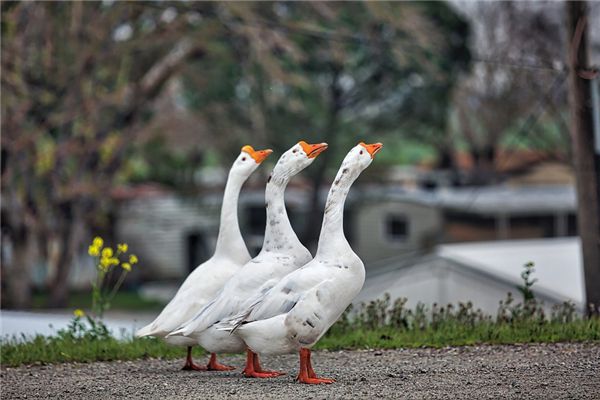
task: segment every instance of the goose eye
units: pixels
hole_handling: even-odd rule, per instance
[[[297,151],[297,149],[295,149],[294,148],[293,153],[296,153]]]
[[[361,149],[359,153],[361,156],[363,153],[363,152]]]
[[[245,161],[246,159],[246,157],[242,157],[242,159],[240,160]]]

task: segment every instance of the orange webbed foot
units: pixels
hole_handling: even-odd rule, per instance
[[[183,366],[182,370],[187,371],[207,371],[207,367],[195,364],[196,363],[187,363]]]
[[[325,378],[321,378],[317,377],[311,363],[311,350],[303,347],[300,351],[300,368],[298,376],[296,377],[296,381],[307,384],[331,384],[335,382],[335,379]]]
[[[325,378],[312,377],[304,376],[299,375],[296,379],[299,383],[312,384],[331,384],[335,382],[335,379]]]
[[[272,378],[285,374],[280,372],[272,371],[259,372],[253,370],[249,371],[244,370],[242,373],[244,376],[254,378]]]
[[[216,364],[208,364],[206,368],[207,371],[229,371],[234,370],[237,368],[233,366],[230,366],[218,363],[214,363]]]
[[[207,372],[208,371],[228,371],[236,369],[234,368],[236,367],[221,364],[217,362],[215,353],[211,353],[211,356],[209,362],[206,367]]]

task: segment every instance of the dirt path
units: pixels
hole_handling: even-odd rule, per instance
[[[297,372],[297,356],[264,357],[265,367],[285,371],[288,375],[272,379],[251,379],[240,377],[239,370],[243,364],[242,356],[223,357],[224,362],[239,367],[234,372],[195,372],[179,371],[180,361],[164,361],[158,360],[2,368],[1,373],[1,398],[57,398],[61,399],[80,398],[93,399],[112,398],[175,399],[205,398],[209,400],[231,398],[302,399],[365,398],[508,398],[555,399],[559,398],[600,399],[600,344],[556,344],[550,345],[484,346],[440,349],[368,351],[314,352],[313,361],[318,374],[337,379],[336,384],[315,386],[295,384],[293,378]]]

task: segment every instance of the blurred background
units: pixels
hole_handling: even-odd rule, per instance
[[[314,251],[325,197],[342,157],[357,141],[382,142],[386,145],[352,189],[346,206],[345,227],[348,239],[367,267],[367,281],[358,301],[381,297],[384,292],[429,304],[471,300],[492,314],[507,291],[515,290],[524,262],[536,262],[539,297],[549,305],[571,299],[581,311],[585,308],[582,252],[578,235],[575,161],[570,136],[567,6],[561,2],[117,2],[1,2],[2,53],[1,102],[2,231],[1,256],[2,308],[24,309],[78,307],[87,299],[95,265],[86,250],[93,237],[100,234],[109,245],[125,241],[140,260],[113,306],[127,310],[159,310],[191,270],[212,255],[217,233],[222,192],[230,164],[244,144],[276,151],[245,185],[240,200],[239,213],[244,236],[252,255],[260,250],[265,222],[263,183],[279,155],[297,141],[329,142],[329,149],[292,182],[287,192],[288,211],[298,237]],[[589,2],[586,32],[590,65],[600,65],[600,3]]]

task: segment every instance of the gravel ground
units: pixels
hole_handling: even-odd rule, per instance
[[[297,356],[264,357],[264,367],[285,371],[288,375],[271,379],[251,379],[241,377],[239,372],[244,360],[242,356],[222,357],[222,361],[239,367],[235,372],[196,372],[180,371],[182,360],[171,361],[153,360],[1,368],[1,399],[26,398],[81,398],[92,399],[115,398],[172,399],[205,398],[209,399],[240,398],[292,399],[373,398],[441,398],[590,399],[600,399],[600,344],[583,344],[564,344],[497,346],[479,346],[439,349],[424,349],[323,352],[314,352],[312,359],[317,373],[325,377],[333,377],[338,381],[331,385],[304,385],[295,383],[293,378],[297,372]]]

